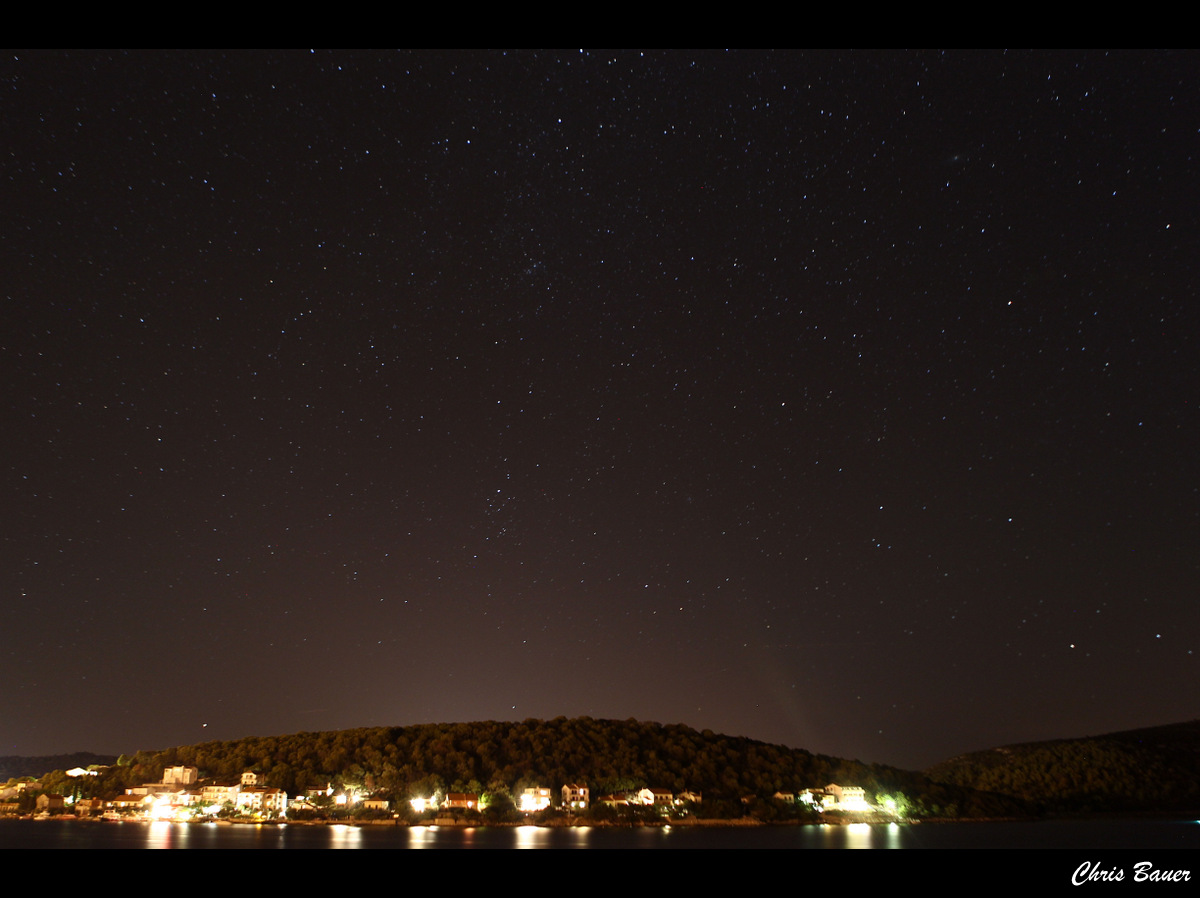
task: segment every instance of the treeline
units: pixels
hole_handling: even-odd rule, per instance
[[[1043,812],[1072,813],[1185,810],[1200,807],[1200,721],[1077,739],[1020,744],[964,755],[924,771],[933,780],[1019,798],[1034,804]]]
[[[350,787],[395,801],[449,791],[513,796],[528,786],[548,786],[557,792],[565,782],[587,783],[593,797],[646,786],[704,793],[704,807],[740,807],[743,799],[839,783],[863,786],[868,792],[900,795],[912,812],[940,816],[994,816],[1023,813],[1020,803],[982,796],[969,790],[930,782],[920,774],[814,754],[807,751],[673,725],[650,722],[559,718],[550,721],[482,722],[354,729],[204,743],[123,757],[115,768],[91,782],[73,781],[66,786],[106,798],[130,786],[160,781],[165,766],[197,766],[201,777],[235,782],[246,769],[260,773],[260,782],[295,795],[309,789]]]
[[[0,757],[0,782],[22,777],[37,777],[51,770],[64,770],[79,767],[85,768],[91,765],[112,765],[117,759],[113,756],[99,755],[87,752],[46,756],[8,756]]]

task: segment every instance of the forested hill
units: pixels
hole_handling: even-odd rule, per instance
[[[1189,722],[1083,738],[1011,745],[956,757],[924,771],[931,780],[1011,796],[1034,802],[1043,810],[1055,812],[1194,810],[1200,807],[1200,721]]]
[[[215,778],[235,778],[250,768],[265,774],[267,783],[294,792],[326,784],[331,777],[352,779],[378,789],[395,789],[436,776],[448,791],[485,791],[499,784],[511,789],[528,784],[558,784],[586,780],[595,792],[654,785],[675,790],[691,789],[732,795],[861,779],[873,775],[874,767],[747,739],[652,722],[559,718],[547,721],[445,723],[392,728],[369,728],[253,738],[180,747],[138,758],[138,762],[193,765]]]
[[[1016,802],[974,797],[970,790],[932,784],[918,773],[844,760],[748,739],[653,722],[558,718],[550,721],[482,722],[370,728],[212,742],[154,752],[137,752],[95,784],[110,791],[160,779],[164,766],[198,766],[201,777],[235,782],[246,769],[259,772],[267,784],[295,794],[311,788],[352,784],[383,797],[401,799],[434,791],[515,792],[533,784],[559,789],[565,783],[586,782],[594,796],[643,786],[703,792],[706,807],[717,800],[736,803],[746,796],[765,796],[833,783],[861,785],[871,793],[904,793],[915,812],[952,815],[1020,813]]]
[[[0,756],[0,783],[19,777],[37,777],[49,771],[94,765],[110,765],[116,762],[117,758],[110,755],[99,755],[88,752],[47,756]]]

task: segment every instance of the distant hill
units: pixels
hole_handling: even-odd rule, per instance
[[[923,772],[933,781],[1002,794],[1034,803],[1042,810],[1052,812],[1077,812],[1182,810],[1200,808],[1200,720],[1089,737],[1010,745],[963,755],[936,765]]]
[[[111,765],[116,763],[117,757],[109,755],[98,755],[86,752],[38,757],[4,756],[0,757],[0,783],[19,777],[38,777],[47,772],[55,770],[65,770],[92,765]]]
[[[84,787],[103,798],[140,783],[160,781],[165,766],[186,765],[199,767],[201,777],[235,782],[246,769],[260,773],[262,782],[296,795],[307,789],[352,784],[370,793],[399,800],[436,790],[516,793],[527,786],[538,785],[559,789],[564,783],[587,782],[594,796],[646,786],[703,792],[705,811],[721,809],[723,817],[743,814],[744,799],[765,801],[777,791],[793,792],[834,783],[863,786],[873,798],[877,793],[896,797],[909,814],[938,816],[1003,816],[1028,812],[1020,802],[959,787],[933,783],[918,773],[815,754],[806,751],[674,725],[638,721],[558,718],[550,721],[482,722],[370,728],[204,743],[133,755],[101,777],[90,780]]]

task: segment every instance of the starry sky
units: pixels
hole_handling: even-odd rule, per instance
[[[676,722],[862,760],[918,767],[979,747],[1195,719],[1200,641],[1200,368],[1196,295],[1200,55],[1190,52],[778,52],[750,51],[299,52],[9,52],[0,59],[0,384],[0,587],[0,754],[152,749],[213,739],[361,726],[582,715]]]

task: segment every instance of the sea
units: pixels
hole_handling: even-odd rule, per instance
[[[628,828],[550,827],[480,827],[309,825],[236,825],[58,820],[0,820],[0,848],[13,849],[613,849],[657,850],[778,849],[854,850],[929,849],[1057,849],[1071,852],[1200,850],[1200,820],[1144,818],[1049,821],[729,827],[677,826]]]

